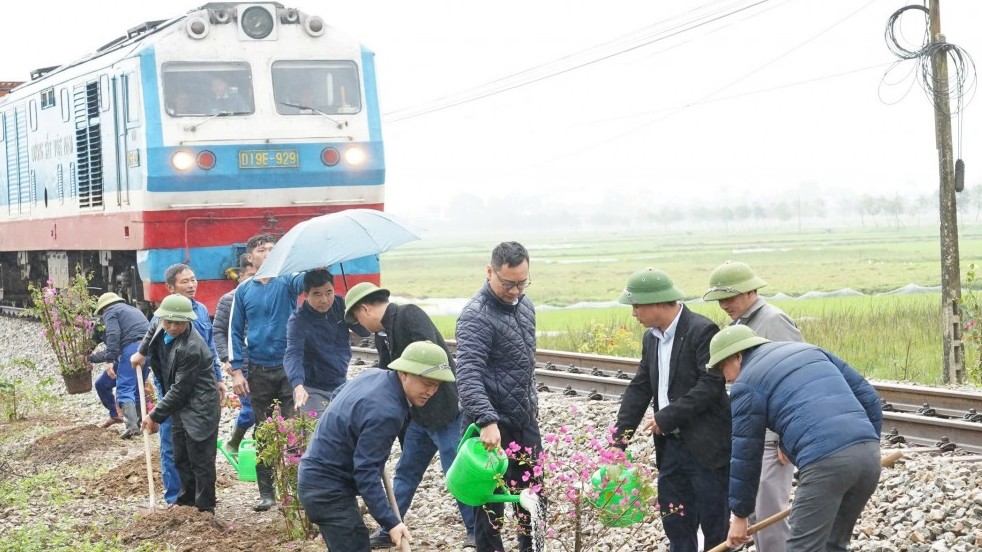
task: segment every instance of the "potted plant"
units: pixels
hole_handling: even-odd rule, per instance
[[[48,279],[44,287],[29,286],[33,304],[24,314],[40,319],[42,332],[56,356],[59,366],[59,371],[63,378],[69,394],[85,393],[92,389],[92,367],[88,360],[88,355],[95,345],[92,336],[95,320],[95,299],[89,294],[88,287],[89,276],[80,271],[69,281],[69,286],[63,289],[56,288],[52,279]]]

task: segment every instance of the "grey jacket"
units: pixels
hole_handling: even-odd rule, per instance
[[[763,298],[758,296],[757,300],[736,320],[729,325],[741,324],[749,326],[757,335],[773,341],[783,341],[804,342],[801,332],[789,316],[782,310],[770,304]]]
[[[803,336],[791,318],[781,309],[768,303],[764,298],[758,296],[756,300],[737,320],[733,321],[730,325],[744,324],[750,327],[759,336],[777,342],[804,342]],[[779,440],[779,435],[767,428],[765,441],[772,442]]]

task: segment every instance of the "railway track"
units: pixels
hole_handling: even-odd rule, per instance
[[[982,393],[887,382],[872,381],[883,401],[884,417],[883,431],[885,444],[906,445],[929,448],[942,452],[982,454]],[[538,350],[536,356],[536,380],[540,392],[550,392],[581,396],[596,400],[618,401],[635,373],[638,360],[627,358],[546,350]],[[369,340],[363,340],[353,347],[353,354],[369,364],[378,358]],[[451,341],[448,345],[452,348],[456,345]]]

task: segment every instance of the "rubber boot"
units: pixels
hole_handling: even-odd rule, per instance
[[[243,439],[248,428],[235,425],[232,433],[225,445],[225,449],[228,453],[237,454],[239,449],[240,444]]]
[[[126,430],[122,432],[121,437],[125,440],[140,434],[140,414],[135,403],[121,403]]]
[[[256,468],[257,482],[260,493],[260,500],[253,508],[254,511],[260,512],[270,510],[275,504],[275,498],[273,478],[273,470],[261,463],[257,463]]]

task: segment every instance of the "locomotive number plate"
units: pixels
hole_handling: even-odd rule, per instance
[[[299,158],[297,150],[291,149],[284,149],[280,150],[240,150],[238,154],[239,164],[240,169],[295,168],[299,168]]]

